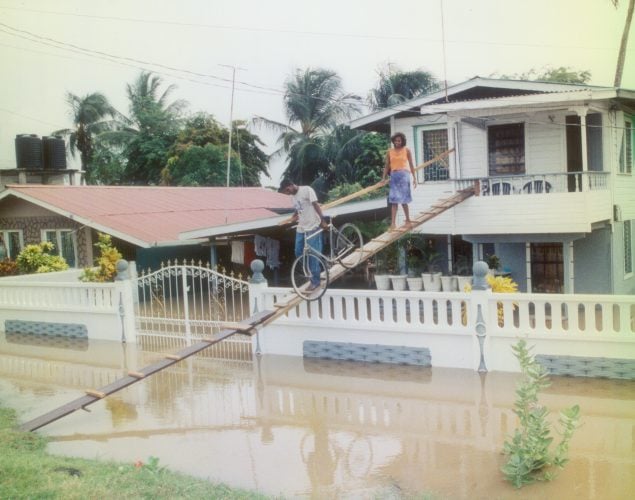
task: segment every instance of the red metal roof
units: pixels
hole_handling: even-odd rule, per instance
[[[273,210],[292,210],[291,197],[264,188],[254,187],[160,187],[138,186],[71,186],[49,185],[12,185],[7,187],[15,194],[47,208],[52,208],[82,219],[82,224],[102,226],[102,230],[110,229],[111,234],[118,237],[128,236],[149,245],[177,241],[179,233],[196,229],[208,228],[274,216],[278,214]]]

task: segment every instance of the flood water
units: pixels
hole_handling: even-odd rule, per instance
[[[631,499],[635,488],[635,382],[553,377],[553,385],[542,394],[541,401],[554,412],[574,404],[581,406],[582,422],[570,446],[571,461],[555,481],[513,490],[498,471],[504,460],[500,452],[505,437],[516,426],[512,408],[517,374],[491,373],[481,376],[473,371],[309,360],[303,358],[263,356],[251,362],[216,360],[199,356],[182,362],[105,399],[37,431],[50,437],[49,451],[54,454],[132,462],[154,456],[171,469],[229,485],[287,498],[406,498],[429,493],[433,498],[484,499],[496,498]],[[100,342],[33,345],[27,338],[1,336],[0,341],[0,403],[16,409],[22,423],[83,395],[84,389],[96,389],[157,360],[161,356],[130,345]]]

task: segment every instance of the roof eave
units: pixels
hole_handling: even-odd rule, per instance
[[[290,214],[285,214],[279,216],[271,217],[221,226],[183,232],[179,234],[179,239],[184,240],[188,240],[192,238],[212,238],[232,234],[252,233],[258,230],[278,226],[283,222],[289,219]],[[348,203],[323,210],[325,215],[334,216],[380,209],[385,207],[385,198],[379,198],[375,199]]]
[[[74,221],[84,226],[90,227],[100,232],[107,233],[116,238],[138,246],[144,248],[149,248],[153,243],[147,242],[94,221],[88,218],[80,216],[68,211],[42,201],[36,198],[9,188],[0,194],[0,200],[12,195],[18,198],[41,207],[47,210]]]

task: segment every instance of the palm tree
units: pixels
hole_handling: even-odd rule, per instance
[[[629,35],[633,14],[635,7],[635,0],[630,0],[623,32],[622,34],[615,75],[614,84],[615,87],[620,87],[621,83]],[[619,0],[610,0],[617,9],[619,4]]]
[[[93,93],[81,97],[67,91],[66,100],[70,108],[74,127],[55,131],[53,135],[67,136],[69,140],[69,150],[74,157],[79,150],[82,169],[88,173],[90,166],[94,148],[94,141],[95,137],[107,131],[112,130],[117,123],[115,119],[119,116],[118,112],[111,106],[107,98],[102,93]]]
[[[400,103],[411,99],[420,95],[424,95],[440,88],[439,84],[435,77],[429,72],[421,70],[407,71],[401,71],[396,65],[388,64],[386,67],[379,70],[379,80],[376,87],[370,91],[368,99],[371,108],[377,110],[396,105]]]
[[[166,165],[169,149],[175,141],[180,123],[180,117],[187,104],[183,99],[168,103],[169,96],[176,87],[172,84],[161,90],[163,81],[159,76],[143,71],[133,83],[126,86],[127,93],[130,104],[130,116],[126,121],[126,127],[116,134],[110,134],[110,140],[126,145],[127,163],[124,180],[133,184],[145,183],[158,184],[161,180],[161,171]]]
[[[255,117],[253,122],[279,132],[278,143],[280,147],[273,155],[288,154],[288,165],[283,175],[290,178],[297,183],[311,183],[321,175],[327,173],[329,163],[323,151],[325,137],[340,123],[350,118],[359,110],[358,105],[359,97],[352,94],[346,94],[343,90],[340,77],[333,71],[324,69],[314,69],[308,68],[304,70],[299,69],[285,81],[284,105],[288,124],[270,120],[262,117]]]

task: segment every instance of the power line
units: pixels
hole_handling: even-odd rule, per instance
[[[150,62],[124,56],[117,56],[105,52],[85,48],[77,45],[59,41],[48,37],[44,37],[25,30],[21,30],[0,22],[0,32],[32,42],[75,53],[104,60],[109,62],[147,71],[147,67],[138,65],[154,66],[174,72],[179,72],[205,78],[211,78],[230,83],[231,79],[170,66],[159,63]],[[234,82],[251,88],[239,88],[240,91],[274,95],[302,95],[240,81]],[[154,72],[194,83],[221,88],[231,89],[233,86],[210,83],[152,69]],[[408,113],[418,117],[419,111],[412,110],[413,106],[406,103],[399,103],[382,109],[380,111],[392,110],[403,113]],[[313,99],[329,102],[344,102],[340,100],[317,97]],[[513,99],[513,97],[496,98],[496,102],[503,102],[507,99]],[[543,104],[539,99],[535,101],[527,101],[526,104]],[[551,124],[546,122],[542,124]]]
[[[144,19],[115,16],[105,16],[33,9],[29,9],[14,7],[0,6],[1,9],[52,15],[122,22],[127,22],[185,27],[194,27],[210,29],[283,34],[328,37],[335,37],[384,40],[429,42],[436,43],[442,43],[440,39],[406,35],[384,35],[357,33],[290,30],[256,27],[248,27],[236,25],[228,25]],[[518,47],[555,48],[589,50],[615,50],[615,47],[590,47],[586,46],[530,43],[507,43],[492,41],[466,40],[447,40],[447,43],[472,45],[476,44],[485,45],[494,45]]]

